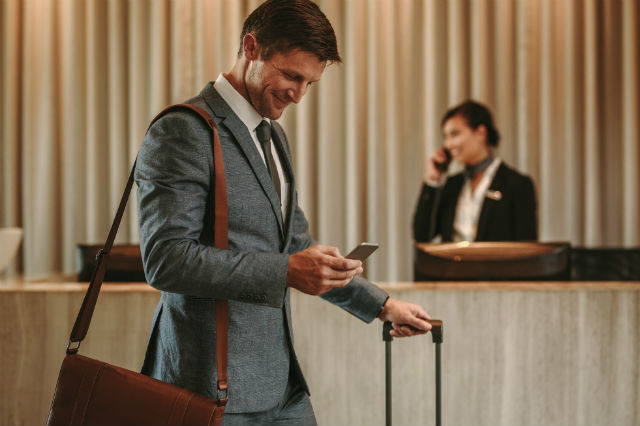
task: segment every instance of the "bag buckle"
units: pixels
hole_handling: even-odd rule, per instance
[[[66,348],[66,353],[69,354],[75,354],[77,353],[81,342],[80,341],[76,341],[70,340],[69,341]]]
[[[97,261],[99,261],[101,257],[108,255],[110,253],[102,248],[97,253],[95,259]]]
[[[216,395],[217,403],[218,406],[224,406],[227,404],[228,398],[228,388],[222,389],[221,390],[219,386],[217,389]]]

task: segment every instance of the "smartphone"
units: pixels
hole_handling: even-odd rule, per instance
[[[450,163],[452,159],[452,156],[449,150],[445,148],[443,148],[446,158],[444,162],[440,163],[435,163],[436,168],[441,172],[443,173],[447,172]]]
[[[379,245],[376,243],[362,242],[354,249],[348,254],[345,257],[349,259],[354,259],[363,261],[376,250],[378,249]]]

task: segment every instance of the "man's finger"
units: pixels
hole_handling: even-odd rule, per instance
[[[354,270],[352,270],[335,272],[335,277],[332,279],[341,280],[349,280],[349,281],[358,274],[362,272],[362,268],[358,268]]]
[[[340,256],[339,249],[333,246],[317,245],[316,246],[312,246],[321,253],[330,256],[334,257],[336,256]]]
[[[352,278],[346,278],[348,279],[334,280],[329,280],[324,282],[323,285],[331,288],[342,287],[346,286],[350,281],[351,283]]]
[[[431,318],[428,313],[426,313],[422,307],[418,305],[414,305],[414,309],[412,309],[412,314],[417,318],[421,320],[427,320],[431,319]]]
[[[341,257],[331,257],[327,259],[328,265],[334,269],[343,271],[347,271],[356,269],[363,266],[361,260],[352,259],[348,259]]]
[[[393,324],[392,323],[393,327],[392,333],[395,332],[395,337],[407,337],[411,331],[410,331],[408,327],[398,324]]]
[[[425,333],[431,330],[432,326],[429,322],[425,321],[415,321],[412,323],[405,323],[400,325],[401,327],[405,327],[412,331]]]
[[[391,332],[394,337],[408,337],[425,334],[429,331],[425,330],[421,330],[413,326],[405,324],[400,325]],[[395,331],[395,333],[392,332]]]
[[[354,276],[363,272],[362,267],[358,267],[354,269],[342,270],[335,269],[330,266],[326,266],[323,270],[323,278],[326,280],[331,281],[335,280],[339,281],[344,280],[351,280]]]

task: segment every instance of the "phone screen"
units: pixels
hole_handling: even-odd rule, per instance
[[[360,244],[348,254],[344,257],[351,259],[354,259],[363,261],[377,249],[380,246],[376,243],[364,242]]]

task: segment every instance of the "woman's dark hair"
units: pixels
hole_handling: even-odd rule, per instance
[[[321,61],[335,62],[340,63],[341,59],[338,50],[335,33],[328,19],[315,3],[309,0],[268,0],[255,9],[244,22],[240,41],[239,58],[243,52],[243,38],[250,33],[254,34],[261,48],[261,55],[263,59],[270,59],[274,53],[285,53],[295,48],[312,53]]]
[[[448,110],[443,117],[441,123],[441,127],[451,118],[458,115],[464,118],[470,127],[475,130],[478,126],[483,125],[487,131],[487,141],[490,146],[497,147],[500,137],[498,130],[494,127],[493,119],[491,113],[487,107],[475,101],[468,100]]]

